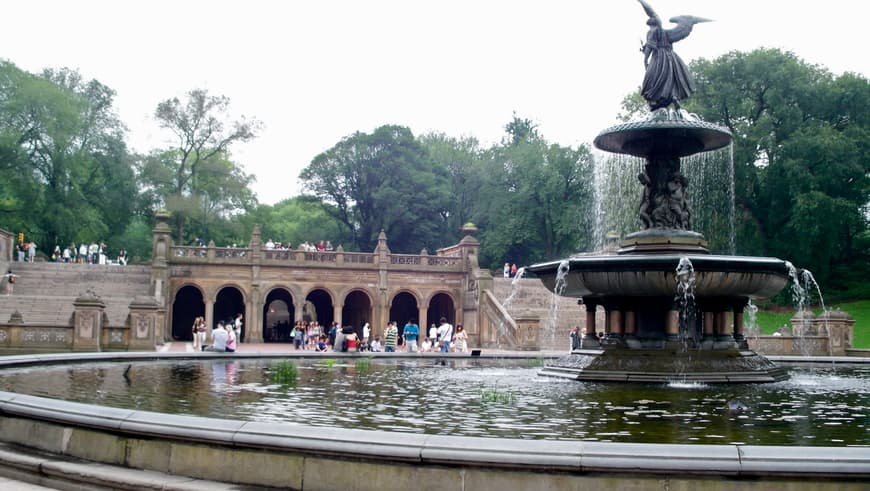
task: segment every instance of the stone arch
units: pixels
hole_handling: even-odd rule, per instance
[[[393,320],[397,322],[400,337],[404,335],[404,325],[410,320],[414,320],[419,324],[419,310],[420,300],[414,292],[406,290],[402,290],[395,293],[390,302],[389,316],[389,320]]]
[[[433,292],[428,301],[427,320],[425,325],[438,324],[441,317],[445,317],[449,323],[456,325],[456,307],[457,303],[450,293],[443,291]]]
[[[333,293],[324,287],[314,287],[309,290],[305,296],[305,301],[299,306],[301,314],[303,320],[315,320],[322,326],[326,328],[334,321],[334,307],[335,303]]]
[[[245,314],[245,297],[242,289],[236,285],[230,284],[220,286],[217,290],[213,307],[213,318],[215,325],[221,320],[225,321],[234,319],[237,313]],[[246,335],[245,331],[247,326],[243,325],[240,342],[245,340]]]
[[[371,295],[363,289],[355,288],[347,292],[344,298],[342,309],[341,324],[352,326],[356,329],[359,336],[362,336],[362,324],[369,323],[371,328],[373,324],[373,303]]]
[[[288,343],[293,341],[290,338],[290,333],[296,317],[296,305],[294,301],[293,292],[288,288],[282,286],[278,286],[269,290],[263,303],[262,324],[262,336],[264,342],[277,342]]]
[[[171,336],[173,340],[184,341],[192,341],[192,325],[196,317],[205,317],[205,307],[204,294],[202,290],[198,285],[192,284],[183,284],[173,294],[171,329]]]

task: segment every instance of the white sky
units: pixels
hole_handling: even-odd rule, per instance
[[[129,129],[128,143],[139,152],[171,145],[171,136],[155,124],[153,114],[158,102],[200,87],[231,99],[231,113],[261,119],[265,128],[254,142],[233,147],[233,158],[258,179],[253,187],[261,202],[271,204],[299,193],[298,174],[315,156],[355,131],[369,132],[383,124],[408,125],[417,135],[435,130],[453,136],[475,135],[485,146],[499,141],[513,113],[534,120],[548,141],[574,146],[590,142],[602,129],[614,123],[622,98],[639,86],[643,75],[642,56],[638,50],[646,31],[644,10],[635,0],[485,0],[227,1],[223,0],[75,1],[7,1],[2,2],[5,23],[0,32],[0,56],[33,73],[46,67],[78,69],[86,79],[94,78],[117,91],[115,108]],[[748,51],[760,47],[779,47],[839,74],[845,71],[870,74],[870,58],[866,33],[870,3],[863,0],[830,0],[823,2],[790,2],[767,0],[649,0],[662,19],[688,13],[716,20],[699,26],[674,49],[687,62],[698,57],[713,58],[732,50]]]

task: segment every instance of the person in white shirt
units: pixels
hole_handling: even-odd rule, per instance
[[[450,345],[453,333],[453,326],[449,323],[445,317],[441,317],[440,321],[440,325],[437,330],[437,334],[439,338],[440,342],[440,350],[442,353],[446,353],[450,351]]]
[[[217,325],[217,326],[212,332],[212,346],[210,351],[226,352],[226,345],[228,338],[228,333],[223,322],[221,320]]]

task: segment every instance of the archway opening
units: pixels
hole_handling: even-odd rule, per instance
[[[431,326],[432,324],[439,325],[439,321],[441,317],[446,318],[448,322],[455,326],[455,310],[452,298],[449,295],[442,293],[437,294],[430,300],[427,315],[427,326]]]
[[[334,319],[334,313],[331,295],[324,290],[318,289],[312,291],[307,295],[305,304],[302,307],[302,319],[309,322],[316,321],[326,329],[330,326]]]
[[[172,320],[171,335],[173,340],[184,341],[193,341],[192,328],[194,320],[198,317],[205,317],[205,306],[202,294],[198,288],[189,285],[183,287],[176,293],[172,310]]]
[[[411,293],[405,292],[401,292],[394,297],[391,304],[388,320],[397,322],[400,337],[404,335],[404,326],[410,321],[414,321],[419,323],[419,312],[416,298]],[[425,327],[425,323],[422,325]]]
[[[292,297],[288,291],[283,289],[277,289],[270,292],[267,297],[264,305],[263,320],[263,342],[288,343],[293,342],[290,338],[290,334],[295,318],[295,308]]]
[[[347,295],[345,299],[342,314],[341,321],[344,326],[353,326],[356,330],[358,336],[362,337],[362,325],[367,322],[371,325],[372,319],[372,306],[368,295],[361,291],[353,291]]]
[[[237,314],[241,313],[245,314],[245,305],[243,295],[236,287],[229,286],[221,289],[218,294],[215,302],[213,312],[214,328],[217,324],[217,322],[222,320],[225,322],[234,320]],[[240,342],[245,340],[247,326],[243,324]]]

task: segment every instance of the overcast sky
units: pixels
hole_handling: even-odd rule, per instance
[[[88,1],[7,1],[3,2],[4,25],[0,32],[0,56],[33,73],[46,67],[78,69],[86,79],[94,78],[116,91],[116,110],[129,129],[128,142],[137,152],[172,145],[171,135],[157,127],[152,115],[159,102],[199,87],[230,98],[232,113],[260,119],[265,128],[255,141],[232,148],[233,158],[258,179],[253,187],[261,202],[271,204],[299,193],[298,174],[318,154],[355,131],[369,132],[383,124],[406,125],[417,134],[435,131],[454,136],[476,136],[485,146],[499,141],[513,113],[534,120],[548,141],[574,146],[590,142],[600,130],[614,123],[622,98],[639,86],[643,76],[642,56],[638,50],[646,31],[644,10],[635,0],[569,1],[459,0],[237,1],[210,0]],[[839,74],[845,71],[870,74],[867,34],[868,4],[865,0],[830,0],[823,2],[790,2],[767,0],[649,0],[663,20],[684,13],[716,20],[697,26],[691,36],[675,45],[684,61],[763,47],[779,47]]]

